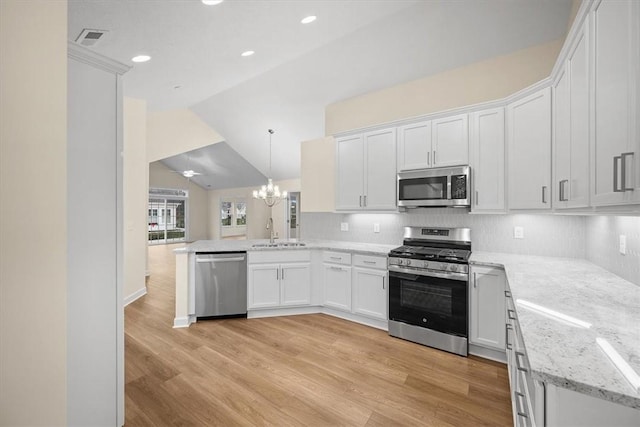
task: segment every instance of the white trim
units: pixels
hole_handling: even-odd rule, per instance
[[[174,318],[174,324],[173,328],[182,328],[189,327],[191,323],[195,323],[196,319],[195,315],[188,315],[190,316],[178,317]]]
[[[492,349],[474,344],[469,343],[468,348],[468,353],[471,355],[482,357],[482,358],[492,360],[505,364],[507,363],[507,359],[505,350]]]
[[[131,303],[135,301],[141,297],[147,294],[147,289],[145,285],[144,287],[136,291],[128,296],[124,299],[124,305],[125,307]]]
[[[370,318],[366,316],[361,315],[339,310],[324,306],[321,312],[325,314],[343,319],[368,326],[383,330],[384,331],[388,331],[388,320],[381,320]]]
[[[257,318],[274,317],[294,315],[311,314],[316,314],[322,312],[322,307],[318,306],[306,306],[302,307],[284,308],[265,309],[261,309],[251,310],[247,312],[247,318],[250,319]]]
[[[76,43],[68,40],[67,49],[67,53],[68,57],[103,70],[109,72],[121,75],[129,71],[132,67],[109,58]]]

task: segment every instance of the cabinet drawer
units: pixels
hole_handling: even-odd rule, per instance
[[[364,255],[356,254],[353,258],[353,265],[356,266],[368,268],[384,269],[385,271],[387,268],[387,257],[373,256]]]
[[[323,251],[323,261],[327,263],[334,263],[338,264],[351,265],[351,255],[352,254],[348,253],[329,251]]]
[[[310,261],[311,255],[309,250],[261,250],[259,251],[249,251],[247,254],[248,263],[274,263],[289,262]]]

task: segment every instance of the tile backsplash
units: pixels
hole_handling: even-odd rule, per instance
[[[640,217],[610,216],[578,216],[507,214],[503,215],[470,214],[463,210],[441,208],[412,210],[405,213],[376,214],[302,213],[300,219],[301,237],[398,245],[402,243],[404,226],[470,227],[472,231],[472,250],[576,258],[584,258],[635,284],[640,286]],[[626,236],[626,254],[622,255],[619,251],[620,234]],[[523,227],[524,239],[514,239],[514,227]],[[341,223],[348,223],[348,231],[341,231]],[[379,233],[374,232],[374,224],[379,224]]]
[[[470,214],[464,210],[447,208],[413,209],[405,213],[375,214],[301,213],[301,238],[310,238],[390,244],[402,244],[403,226],[424,226],[469,227],[472,231],[472,250],[578,258],[586,258],[585,217],[575,216],[531,215],[518,214],[500,215]],[[524,239],[513,239],[515,226],[523,227]],[[340,223],[348,223],[349,231],[340,231]],[[380,233],[374,233],[374,224],[380,224]]]
[[[604,216],[586,217],[586,258],[592,262],[635,284],[640,286],[640,217]],[[620,235],[624,235],[626,239],[626,254],[622,255],[619,250],[620,242]]]

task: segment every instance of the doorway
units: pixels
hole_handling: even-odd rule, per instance
[[[179,190],[151,189],[148,204],[147,220],[148,226],[148,244],[164,244],[182,242],[187,240],[188,232],[187,228],[188,224],[186,212],[187,212],[187,191]],[[177,196],[175,192],[180,192],[183,196]]]

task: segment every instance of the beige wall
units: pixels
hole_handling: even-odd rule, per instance
[[[42,1],[1,0],[0,5],[0,425],[66,425],[67,260],[66,256],[67,226],[66,138],[67,134],[67,1]]]
[[[151,162],[163,159],[209,145],[223,141],[222,137],[190,110],[186,109],[158,112],[152,112],[148,113],[147,146],[147,160]]]
[[[125,97],[123,104],[123,142],[124,146],[123,175],[123,205],[124,227],[123,234],[124,256],[124,274],[123,295],[127,303],[130,296],[143,292],[146,288],[145,284],[147,241],[147,219],[146,215],[148,189],[147,185],[148,175],[148,163],[146,157],[147,106],[145,100],[134,99]]]
[[[301,205],[300,212],[333,212],[335,208],[335,142],[333,137],[328,137],[315,140],[301,142]]]
[[[549,76],[564,41],[560,39],[555,41],[525,49],[417,80],[335,103],[326,107],[325,116],[325,135],[331,135],[346,131],[445,110],[503,98]]]
[[[188,180],[180,174],[172,171],[160,162],[154,162],[149,164],[149,187],[154,188],[162,188],[185,189],[189,191],[188,214],[189,241],[203,240],[208,239],[208,232],[209,208],[207,191],[201,187]]]

